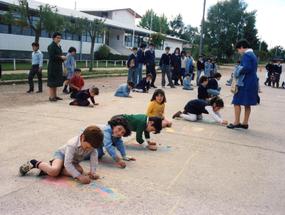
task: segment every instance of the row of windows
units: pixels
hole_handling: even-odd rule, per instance
[[[130,33],[125,33],[125,41],[124,39],[125,45],[126,47],[130,47],[134,46],[135,47],[139,47],[143,42],[144,44],[143,36],[135,35],[134,38],[134,44],[132,43],[133,37],[134,36]],[[156,47],[156,49],[161,50],[163,50],[164,46],[164,40],[161,45],[162,46]]]
[[[35,35],[33,30],[28,27],[23,27],[15,25],[12,25],[0,24],[0,33],[13,34],[20,35],[33,36]],[[91,42],[91,37],[87,34],[89,33],[84,32],[80,38],[80,36],[76,34],[72,34],[68,32],[64,32],[63,34],[62,32],[62,39],[69,40],[73,40],[80,41],[81,37],[83,42]],[[50,38],[51,36],[51,34],[50,34],[44,30],[41,33],[41,37],[43,37]],[[103,34],[96,37],[96,43],[103,43]]]

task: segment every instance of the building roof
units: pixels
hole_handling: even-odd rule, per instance
[[[118,21],[105,18],[104,18],[106,26],[110,26],[111,27],[124,29],[132,31],[139,32],[144,34],[148,34],[157,33],[157,32],[142,28],[142,27],[135,26],[133,25],[129,25],[125,23],[118,22]],[[56,6],[57,10],[57,13],[62,15],[65,16],[71,16],[75,17],[86,18],[90,20],[92,20],[96,19],[100,20],[103,18],[96,16],[92,15],[79,11],[60,7]],[[38,10],[39,6],[45,4],[45,3],[40,2],[32,0],[28,0],[29,6],[31,9]],[[18,5],[18,1],[16,0],[0,0],[0,3]],[[165,34],[166,38],[183,42],[188,42],[179,38],[168,35],[166,35]]]
[[[142,18],[142,16],[140,15],[132,9],[130,8],[124,8],[120,9],[113,9],[109,10],[111,9],[96,10],[82,10],[82,12],[85,12],[91,14],[89,13],[96,12],[108,12],[119,11],[123,11],[125,10],[132,14],[134,16],[136,17],[134,18]]]

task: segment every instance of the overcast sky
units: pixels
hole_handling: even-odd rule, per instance
[[[201,23],[203,0],[179,0],[175,1],[159,0],[145,0],[141,1],[137,0],[105,0],[101,1],[99,0],[95,1],[89,0],[76,0],[77,10],[82,10],[84,9],[88,10],[128,8],[131,8],[141,15],[143,15],[147,9],[153,9],[158,14],[165,14],[169,19],[175,16],[179,13],[181,13],[183,17],[184,23],[189,24],[197,28]],[[285,0],[245,0],[248,4],[248,11],[257,10],[257,26],[259,38],[266,41],[269,45],[271,47],[278,45],[285,47],[285,29],[284,25],[285,15]],[[75,0],[39,0],[39,1],[66,8],[75,9]],[[207,0],[207,8],[208,8],[218,2],[220,0]]]

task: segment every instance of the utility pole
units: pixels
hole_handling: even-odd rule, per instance
[[[206,0],[204,0],[203,9],[203,14],[201,24],[201,28],[200,41],[199,52],[199,56],[201,56],[203,52],[204,32],[204,26],[205,18],[205,14]]]

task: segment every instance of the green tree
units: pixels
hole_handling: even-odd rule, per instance
[[[101,34],[105,31],[105,25],[104,27],[105,20],[99,19],[95,19],[91,21],[86,18],[85,19],[78,21],[81,23],[84,30],[89,35],[91,39],[90,58],[89,71],[92,71],[93,67],[94,54],[94,50],[96,39],[97,36]]]
[[[39,42],[39,39],[43,30],[45,30],[49,33],[56,31],[61,31],[64,29],[65,21],[64,17],[57,14],[57,8],[47,4],[39,6],[37,10],[32,10],[29,6],[29,2],[26,0],[18,0],[19,4],[11,7],[9,11],[6,15],[6,23],[10,24],[17,25],[24,27],[30,27],[33,31],[35,35],[35,42]]]
[[[140,26],[146,29],[158,32],[165,34],[168,33],[169,29],[168,21],[167,17],[163,14],[160,16],[159,16],[151,9],[152,10],[147,10],[146,12],[141,19],[139,26]]]
[[[157,47],[161,46],[164,40],[165,40],[165,36],[163,34],[159,33],[153,33],[152,35],[151,33],[151,38],[150,38],[152,43]]]
[[[248,40],[253,48],[256,50],[258,48],[258,44],[257,31],[255,27],[255,11],[249,12],[246,11],[248,5],[242,0],[231,0],[227,1],[222,1],[209,8],[208,13],[207,20],[205,23],[205,44],[207,45],[209,53],[216,56],[220,59],[225,58],[231,59],[234,55],[235,50],[234,46],[237,41],[243,38]]]
[[[183,21],[183,18],[181,14],[178,14],[174,19],[170,21],[169,26],[170,24],[170,31],[169,33],[174,36],[181,37],[183,34],[185,30],[185,25]]]

